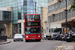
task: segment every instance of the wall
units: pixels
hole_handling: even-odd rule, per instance
[[[42,7],[42,22],[43,32],[46,28],[47,18],[48,8],[44,7]]]
[[[6,36],[7,34],[7,37],[10,37],[11,34],[12,37],[12,22],[11,22],[7,24],[6,23],[6,28],[4,29],[5,33]]]
[[[57,1],[54,0],[48,3],[48,16],[49,20],[48,18],[49,23],[55,22],[63,20],[65,20],[66,16],[66,10],[65,12],[66,8],[66,4],[65,0],[61,0],[61,2],[59,2],[56,0]],[[67,12],[68,19],[73,18],[71,17],[75,17],[75,11],[71,11],[73,10],[69,11],[71,12],[67,11],[68,13]],[[73,0],[67,0],[67,10],[69,10],[71,6]],[[51,0],[49,0],[49,1],[50,1]]]
[[[21,34],[24,35],[24,29],[25,27],[24,27],[24,20],[18,20],[18,23],[21,23]],[[18,27],[19,28],[19,27]],[[18,29],[19,30],[19,29]]]

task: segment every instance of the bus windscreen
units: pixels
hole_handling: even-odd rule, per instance
[[[40,33],[41,29],[42,28],[25,28],[26,34],[40,34],[41,32]]]

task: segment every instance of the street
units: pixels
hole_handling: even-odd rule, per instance
[[[32,42],[24,42],[26,41],[21,42],[19,41],[15,42],[14,43],[12,39],[8,39],[12,41],[11,43],[7,44],[0,45],[0,50],[56,50],[57,47],[61,45],[68,43],[64,41],[49,40],[41,40],[41,42],[37,42],[33,41],[34,42],[30,41]]]

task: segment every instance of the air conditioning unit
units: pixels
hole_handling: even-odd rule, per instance
[[[56,0],[59,2],[61,2],[61,0]]]

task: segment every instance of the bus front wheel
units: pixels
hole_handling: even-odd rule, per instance
[[[37,40],[39,42],[42,40]]]
[[[29,42],[29,40],[25,40],[25,42]]]

